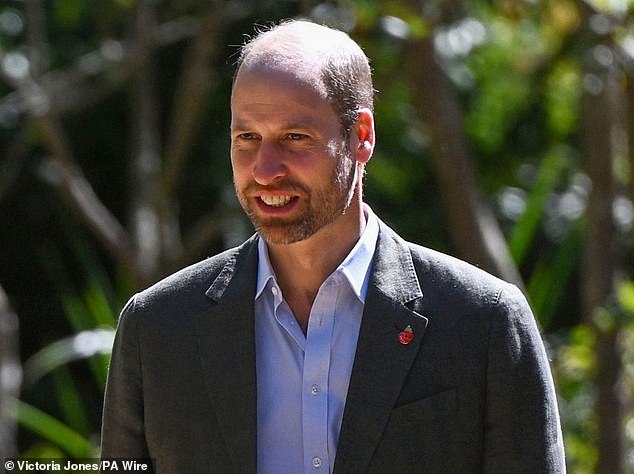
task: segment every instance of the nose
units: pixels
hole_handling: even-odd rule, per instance
[[[268,142],[263,140],[258,149],[254,168],[253,169],[253,177],[256,182],[261,185],[270,185],[276,180],[286,175],[287,171],[286,165],[283,156],[283,152],[277,144]]]

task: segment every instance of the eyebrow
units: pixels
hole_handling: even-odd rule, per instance
[[[308,117],[304,120],[296,120],[290,121],[282,125],[280,128],[292,130],[297,129],[316,129],[316,123],[312,118]],[[230,131],[243,130],[249,130],[255,127],[251,127],[249,121],[238,121],[240,122],[231,123],[229,127]]]

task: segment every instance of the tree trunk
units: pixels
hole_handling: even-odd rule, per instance
[[[598,462],[595,471],[600,474],[625,474],[624,432],[624,395],[622,383],[623,362],[619,338],[622,326],[619,316],[607,312],[613,304],[617,271],[616,254],[617,242],[613,214],[613,207],[615,191],[614,162],[616,154],[614,139],[616,129],[621,126],[618,105],[622,104],[623,98],[614,65],[602,65],[591,59],[585,64],[583,110],[586,171],[592,182],[592,191],[589,198],[586,216],[586,228],[582,268],[582,303],[585,320],[594,328],[596,339],[596,381],[597,389],[596,412],[598,427]]]
[[[162,227],[162,217],[158,209],[159,178],[161,169],[161,150],[160,127],[157,87],[153,50],[148,47],[150,33],[156,26],[156,22],[153,2],[146,0],[139,2],[135,26],[136,41],[147,49],[141,67],[138,68],[135,80],[132,85],[132,119],[135,132],[132,137],[132,152],[129,177],[130,209],[130,230],[136,255],[136,267],[139,271],[140,280],[136,283],[141,287],[146,286],[159,272],[162,260],[164,245]]]
[[[522,278],[510,255],[506,241],[490,206],[481,199],[464,129],[463,113],[455,93],[435,55],[433,37],[411,41],[405,70],[414,93],[412,99],[416,105],[419,116],[430,134],[430,156],[443,192],[442,198],[449,225],[449,230],[458,253],[461,257],[506,280],[523,287]]]

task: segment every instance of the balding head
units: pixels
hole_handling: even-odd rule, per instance
[[[238,62],[236,77],[242,69],[266,69],[291,75],[299,81],[309,83],[325,98],[329,101],[340,119],[344,136],[348,137],[361,109],[373,109],[373,90],[370,67],[367,58],[358,44],[343,32],[305,21],[287,21],[259,34],[243,46]]]

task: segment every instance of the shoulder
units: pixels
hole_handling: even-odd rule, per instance
[[[460,259],[411,243],[407,243],[425,300],[432,307],[444,309],[446,318],[458,318],[462,321],[478,322],[499,327],[506,331],[513,328],[530,326],[530,333],[537,333],[536,321],[527,299],[518,287]]]
[[[517,287],[497,277],[478,267],[460,259],[403,239],[395,232],[383,223],[381,227],[381,237],[382,241],[390,240],[392,248],[397,248],[411,260],[424,299],[430,302],[444,306],[451,302],[451,306],[494,306],[506,300],[518,301],[525,305],[525,298]]]
[[[190,293],[205,292],[225,266],[233,259],[238,251],[238,248],[233,248],[186,267],[166,277],[139,293],[139,300],[146,301],[158,298],[169,297],[183,293]]]
[[[410,252],[419,280],[426,286],[442,286],[450,290],[457,291],[489,298],[497,298],[503,289],[514,286],[480,268],[455,257],[412,243],[407,241],[407,246]]]
[[[392,260],[403,262],[411,259],[415,269],[417,277],[421,284],[436,286],[440,285],[477,293],[481,291],[489,292],[498,290],[509,284],[485,271],[460,259],[415,243],[404,240],[401,236],[381,221],[377,250],[384,253]]]
[[[211,301],[208,293],[212,287],[225,273],[233,271],[240,257],[247,254],[255,247],[256,239],[252,237],[241,245],[230,249],[184,268],[166,277],[133,296],[124,309],[123,313],[132,311],[139,312],[166,313],[185,309],[190,313],[195,313],[198,307],[207,307]]]
[[[399,243],[400,253],[410,257],[422,297],[419,303],[419,309],[429,320],[428,331],[435,330],[468,343],[478,340],[487,340],[499,353],[493,357],[504,361],[515,360],[526,349],[543,351],[537,322],[526,298],[518,287],[460,259],[404,240],[388,228],[389,238]]]

